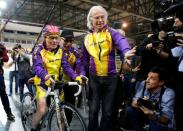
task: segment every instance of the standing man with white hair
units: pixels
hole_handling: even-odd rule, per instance
[[[83,61],[87,70],[89,67],[89,127],[88,125],[89,131],[111,131],[111,120],[113,109],[114,102],[114,98],[116,94],[117,84],[117,76],[115,62],[115,46],[122,52],[126,59],[134,55],[135,49],[130,50],[130,47],[125,37],[123,37],[120,33],[113,29],[107,26],[108,14],[104,8],[100,6],[93,6],[90,10],[87,17],[87,25],[90,31],[84,38],[83,51]],[[98,119],[98,115],[100,108],[100,103],[102,107],[102,117],[99,126]]]

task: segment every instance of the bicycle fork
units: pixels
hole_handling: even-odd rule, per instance
[[[55,102],[55,106],[57,117],[59,128],[60,131],[65,131],[66,128],[68,130],[66,131],[70,131],[69,126],[67,122],[67,121],[64,109],[61,109],[60,106],[60,101],[59,97],[58,93],[59,95],[59,90],[55,90],[54,93],[57,95],[54,95]]]

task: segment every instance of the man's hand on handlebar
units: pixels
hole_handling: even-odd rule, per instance
[[[82,75],[80,75],[82,79],[83,84],[88,84],[88,78],[86,76]]]
[[[78,76],[74,79],[78,82],[79,82],[80,85],[84,85],[88,83],[88,78],[85,76],[82,75]]]
[[[56,83],[52,75],[48,74],[45,76],[46,85],[47,83],[50,87],[54,87],[55,83]]]

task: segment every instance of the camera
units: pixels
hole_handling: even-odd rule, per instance
[[[21,45],[17,45],[17,48],[20,49],[21,49]]]
[[[183,26],[179,27],[175,27],[173,26],[174,22],[173,16],[172,19],[168,19],[162,18],[165,20],[157,20],[152,23],[152,28],[155,30],[154,35],[151,36],[149,44],[150,43],[152,43],[153,48],[154,47],[158,47],[160,43],[166,43],[166,46],[170,49],[178,45],[176,45],[178,39],[183,39],[179,36],[175,36],[175,33],[183,33]],[[158,39],[158,33],[162,32],[160,31],[164,31],[165,32],[165,36],[163,38],[164,40],[162,41]]]
[[[144,46],[145,43],[145,45],[151,43],[152,43],[152,47],[156,48],[159,47],[160,43],[162,43],[162,42],[160,39],[159,41],[158,34],[154,34],[149,37],[146,37],[144,40],[142,45]],[[143,52],[146,52],[141,46],[137,46],[136,49],[135,55],[140,56],[141,56],[145,53]]]
[[[183,14],[183,1],[179,0],[175,1],[171,1],[171,2],[167,0],[163,0],[164,5],[167,5],[166,8],[163,9],[162,12],[159,12],[160,15],[157,17],[156,18],[157,24],[156,24],[158,29],[162,29],[166,32],[167,36],[166,34],[166,38],[168,41],[169,47],[173,48],[173,47],[177,46],[176,44],[178,39],[182,39],[181,37],[177,36],[175,36],[175,33],[183,33],[183,26],[179,25],[181,27],[176,27],[175,28],[176,24],[174,26],[174,19],[175,17],[181,19],[179,20],[183,21],[182,12]]]
[[[159,40],[159,33],[158,33],[156,34],[155,34],[150,37],[149,38],[149,43],[152,43],[152,47],[156,48],[157,46],[158,48],[159,44],[163,41]]]
[[[158,101],[155,99],[149,100],[151,99],[146,100],[142,98],[138,98],[137,101],[137,105],[139,106],[143,106],[152,110],[157,110],[158,108]]]
[[[159,40],[156,41],[152,41],[152,46],[154,47],[158,47],[161,42],[162,41],[157,41]]]
[[[22,48],[20,44],[16,44],[14,48],[12,49],[14,50],[21,49]]]
[[[17,49],[21,49],[21,45],[19,44],[17,44],[15,48]]]

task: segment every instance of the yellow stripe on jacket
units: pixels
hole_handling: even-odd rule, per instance
[[[76,61],[76,55],[75,57],[74,53],[68,52],[70,53],[66,55],[68,55],[67,58],[68,63],[70,64],[73,70],[74,70],[73,67]],[[69,76],[67,76],[64,72],[63,76],[63,80],[66,82],[70,81],[71,80]]]
[[[91,33],[86,36],[85,41],[84,43],[86,48],[88,52],[92,57],[94,61],[95,65],[96,72],[98,76],[106,76],[108,72],[109,55],[112,49],[112,39],[109,31],[107,30],[103,30],[105,31],[99,32]]]

